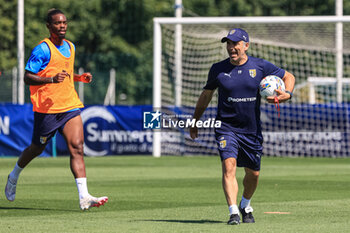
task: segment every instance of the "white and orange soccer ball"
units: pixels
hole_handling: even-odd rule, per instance
[[[261,97],[265,99],[269,96],[277,96],[277,92],[275,90],[277,89],[283,91],[285,91],[285,85],[283,81],[280,77],[273,75],[269,75],[262,79],[259,86],[259,90]]]

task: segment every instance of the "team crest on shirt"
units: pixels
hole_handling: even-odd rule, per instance
[[[249,75],[253,78],[257,77],[256,76],[256,69],[249,69]]]
[[[47,140],[47,137],[41,136],[40,137],[40,142],[41,144],[45,144]]]
[[[218,140],[220,140],[219,144],[220,148],[225,148],[227,143],[226,144],[226,139],[225,141],[224,137],[222,137]]]
[[[220,148],[225,148],[226,146],[226,140],[221,140],[220,143]]]

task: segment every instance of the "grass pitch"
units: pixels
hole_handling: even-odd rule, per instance
[[[220,161],[218,157],[170,157],[154,158],[146,156],[86,158],[89,193],[96,196],[103,195],[109,196],[109,201],[105,206],[84,212],[80,211],[78,204],[78,196],[75,182],[69,169],[69,157],[57,158],[37,158],[22,172],[17,189],[16,201],[9,203],[4,196],[4,188],[8,174],[15,164],[16,158],[5,158],[0,160],[0,182],[1,186],[0,201],[0,232],[143,232],[290,232],[350,232],[350,159],[298,158],[263,158],[260,182],[252,201],[256,223],[233,226],[226,225],[229,215],[221,185]],[[237,174],[240,188],[239,197],[242,192],[243,169],[238,169]]]

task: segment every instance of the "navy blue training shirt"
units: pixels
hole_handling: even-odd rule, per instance
[[[216,119],[222,121],[221,129],[228,130],[238,133],[256,134],[261,135],[260,116],[260,108],[261,98],[259,92],[259,82],[265,77],[269,75],[275,75],[282,78],[286,71],[263,59],[248,56],[248,59],[246,63],[242,65],[236,66],[231,63],[229,58],[217,63],[213,64],[209,72],[208,79],[204,89],[214,90],[214,89],[218,88],[218,109]]]

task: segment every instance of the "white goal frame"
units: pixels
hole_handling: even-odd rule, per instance
[[[336,72],[337,94],[337,102],[342,103],[342,92],[343,70],[343,23],[350,23],[350,16],[336,15],[338,16],[283,16],[261,17],[194,17],[172,18],[171,17],[165,18],[154,18],[153,21],[154,29],[153,40],[153,57],[154,61],[153,66],[153,110],[160,109],[162,100],[161,95],[162,51],[162,38],[161,25],[168,24],[176,25],[189,24],[252,24],[275,23],[273,24],[285,23],[336,23],[335,41],[336,55]],[[153,157],[161,157],[161,132],[157,131],[153,131]],[[180,93],[176,93],[177,96],[174,98],[178,98]],[[181,74],[176,77],[181,79]],[[181,65],[177,65],[177,67],[181,67]],[[180,83],[180,80],[175,81]]]
[[[337,79],[333,77],[308,77],[307,82],[308,87],[309,91],[309,104],[316,104],[316,92],[315,87],[319,86],[332,85],[337,84]],[[346,84],[349,85],[350,83],[350,78],[342,78],[342,84]]]

